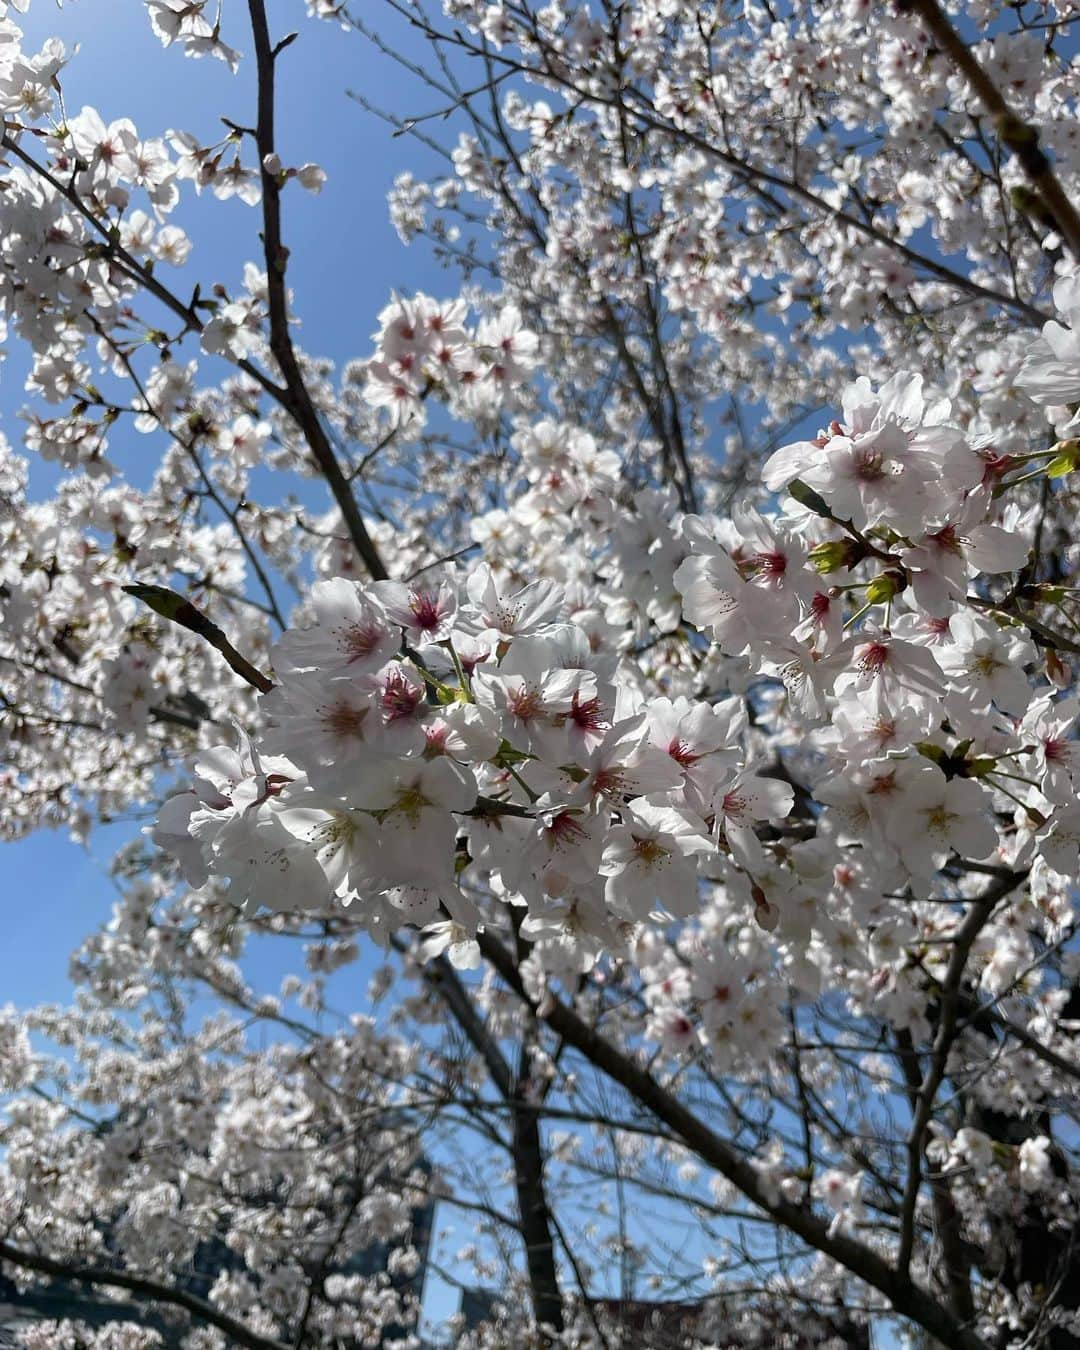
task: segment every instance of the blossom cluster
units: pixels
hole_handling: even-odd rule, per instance
[[[522,171],[509,177],[494,156],[480,101],[458,136],[450,171],[428,182],[403,172],[391,196],[392,217],[403,239],[424,239],[450,260],[477,244],[476,216],[497,240],[502,284],[543,318],[535,322],[558,355],[549,373],[562,393],[606,386],[602,416],[627,433],[636,419],[646,314],[662,336],[668,359],[655,378],[675,390],[684,424],[701,415],[715,444],[727,399],[752,407],[722,444],[726,457],[751,458],[801,412],[829,404],[851,365],[882,383],[899,368],[946,381],[958,415],[977,430],[1019,447],[1040,420],[1012,380],[1024,359],[1028,334],[1047,319],[1045,255],[1060,239],[1036,202],[1017,157],[1004,155],[992,173],[982,163],[980,103],[910,9],[747,3],[703,35],[694,6],[637,0],[607,26],[585,5],[531,7],[449,0],[416,20],[442,59],[465,52],[504,77],[498,150]],[[1066,40],[1074,7],[1063,2],[1013,26],[1004,7],[979,1],[962,7],[974,57],[1004,90],[1018,120],[1055,158],[1055,171],[1074,194],[1080,167],[1075,72]],[[949,361],[921,315],[948,312]],[[610,341],[605,364],[594,357],[619,319],[643,345]]]
[[[152,799],[182,761],[191,768],[157,815],[153,887],[134,886],[74,967],[108,1017],[0,1016],[0,1089],[22,1093],[1,1133],[0,1205],[25,1245],[42,1235],[72,1261],[101,1254],[84,1174],[119,1215],[117,1258],[134,1269],[172,1270],[224,1227],[252,1276],[223,1277],[212,1299],[266,1335],[294,1334],[304,1272],[319,1269],[342,1172],[358,1162],[370,1196],[344,1192],[342,1242],[366,1225],[403,1240],[405,1209],[377,1161],[349,1154],[368,1124],[355,1110],[367,1073],[423,1092],[372,1092],[371,1110],[427,1105],[429,1088],[483,1123],[505,1048],[530,1107],[578,1107],[589,1049],[568,1051],[545,1019],[569,1007],[611,1056],[651,1054],[648,1111],[669,1091],[750,1164],[694,1186],[683,1147],[660,1130],[660,1185],[682,1182],[701,1226],[706,1188],[721,1215],[799,1206],[819,1253],[843,1230],[868,1260],[912,1245],[911,1283],[935,1291],[954,1205],[977,1334],[1031,1345],[1049,1313],[1014,1257],[1040,1223],[1051,1243],[1075,1227],[1075,1091],[1080,965],[1073,950],[1080,851],[1075,476],[1080,467],[1080,290],[1073,253],[1003,136],[1041,146],[1067,201],[1080,188],[1071,5],[962,5],[969,51],[1015,112],[1002,124],[909,7],[747,4],[702,18],[701,6],[634,0],[601,22],[586,7],[444,1],[446,25],[415,4],[408,20],[444,62],[481,62],[482,82],[448,73],[459,136],[442,180],[399,177],[389,207],[402,239],[424,238],[467,275],[463,298],[395,297],[380,316],[374,355],[334,366],[296,347],[288,215],[276,246],[278,195],[326,180],[306,157],[291,168],[256,129],[230,120],[220,141],[64,109],[60,44],[25,54],[14,24],[0,19],[0,99],[5,107],[0,310],[30,355],[26,448],[67,471],[51,501],[30,490],[28,462],[0,441],[0,831],[62,823],[78,833]],[[423,1027],[412,1043],[383,1041],[363,1018],[327,1035],[326,980],[359,957],[361,934],[394,944],[417,988],[393,1010]],[[174,211],[201,192],[262,208],[262,247],[240,278],[170,286],[193,252]],[[310,1302],[313,1337],[378,1336],[398,1314],[385,1288],[333,1276]],[[208,0],[147,0],[161,44],[237,65],[240,43]],[[234,962],[249,934],[305,939],[308,974],[258,999]],[[189,980],[291,1043],[253,1055],[224,1021],[188,1036],[179,982]],[[80,1042],[72,1114],[59,1105],[26,1027]],[[488,943],[516,959],[515,980],[422,965],[440,954],[468,969]],[[621,1186],[642,1178],[636,1129],[606,1128]],[[163,444],[154,474],[122,476],[127,427]],[[477,1054],[462,1061],[438,982],[478,1011],[459,1027]],[[288,1223],[251,1209],[236,1174],[287,1200]],[[132,596],[163,587],[190,623],[158,623]],[[843,1305],[843,1261],[812,1267]],[[311,14],[353,23],[337,0],[308,0]],[[546,1128],[559,1167],[582,1142]],[[109,1102],[113,1129],[75,1128]],[[904,1290],[904,1259],[877,1292]],[[320,1025],[280,1012],[293,997]]]
[[[1080,821],[1075,801],[1075,700],[1061,697],[1026,628],[986,587],[1023,567],[1030,552],[1029,524],[997,491],[1017,464],[967,439],[949,420],[948,403],[924,396],[920,377],[899,375],[876,392],[865,379],[848,388],[839,415],[819,437],[782,448],[763,468],[767,486],[791,490],[774,516],[738,508],[727,521],[672,512],[650,539],[639,533],[635,571],[688,676],[679,694],[646,682],[624,627],[595,621],[571,579],[517,583],[498,551],[510,530],[506,518],[477,522],[477,535],[492,541],[488,562],[427,567],[405,582],[320,581],[312,592],[311,626],[288,631],[270,653],[276,687],[261,699],[260,732],[237,751],[222,747],[196,760],[194,788],[167,801],[155,837],[182,857],[191,884],[224,875],[236,903],[322,910],[338,904],[359,913],[376,933],[410,922],[470,961],[476,949],[463,944],[495,903],[526,908],[522,932],[595,953],[623,945],[636,923],[696,915],[702,882],[742,891],[760,925],[794,936],[829,922],[812,897],[836,884],[872,909],[894,893],[928,899],[944,866],[1040,866],[1062,879],[1077,871]],[[526,512],[539,496],[563,550],[587,528],[618,536],[617,505],[586,479],[608,469],[575,434],[540,424],[522,442]],[[770,767],[755,752],[750,723],[774,714],[779,690],[799,739]],[[618,543],[600,551],[610,577],[622,576]]]
[[[508,305],[494,317],[482,320],[473,332],[467,328],[467,306],[462,299],[442,304],[421,293],[411,300],[397,299],[380,313],[376,354],[367,365],[365,397],[372,406],[385,409],[392,429],[411,424],[417,427],[424,421],[424,401],[434,390],[462,420],[481,422],[500,407],[513,390],[527,381],[537,365],[539,338],[525,327],[519,310]]]
[[[686,918],[696,907],[696,859],[717,853],[719,839],[748,862],[759,857],[753,823],[788,814],[793,789],[749,773],[737,745],[746,719],[740,700],[694,706],[688,699],[642,701],[617,683],[614,654],[591,646],[584,630],[572,622],[563,588],[543,581],[509,591],[483,563],[462,578],[433,569],[407,583],[317,582],[313,594],[315,626],[287,633],[272,653],[278,685],[263,701],[264,734],[237,753],[221,748],[197,760],[194,790],[170,798],[155,829],[158,842],[180,847],[191,884],[202,884],[209,869],[230,878],[235,902],[321,910],[333,901],[362,909],[374,928],[438,923],[449,941],[457,925],[474,931],[479,913],[467,897],[469,867],[495,879],[504,901],[531,906],[531,925],[565,927],[576,908],[594,909],[602,926],[640,921],[659,911]]]

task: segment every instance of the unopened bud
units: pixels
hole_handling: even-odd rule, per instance
[[[760,928],[768,932],[772,932],[777,928],[779,921],[779,911],[777,907],[770,904],[763,889],[756,883],[751,884],[751,897],[755,905],[754,915],[755,921]]]
[[[865,555],[865,550],[856,540],[832,540],[817,545],[809,551],[808,559],[812,567],[820,574],[824,575],[838,570],[853,568]]]
[[[1063,477],[1075,471],[1080,463],[1080,440],[1074,439],[1058,441],[1053,447],[1055,457],[1047,464],[1045,472],[1048,478],[1056,478]]]
[[[881,573],[871,580],[866,589],[866,598],[869,603],[876,604],[883,604],[892,600],[906,586],[906,579],[896,572]]]
[[[1056,651],[1051,648],[1045,648],[1045,665],[1047,678],[1057,689],[1066,689],[1071,685],[1072,681],[1071,673]]]

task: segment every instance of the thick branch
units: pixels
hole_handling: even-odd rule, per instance
[[[964,76],[987,110],[993,117],[996,134],[1019,164],[1074,256],[1080,259],[1080,216],[1054,172],[1051,162],[1039,145],[1037,129],[1014,112],[936,0],[902,0],[900,8],[916,13],[927,30]]]
[[[902,1273],[907,1273],[913,1252],[916,1205],[922,1180],[921,1162],[926,1130],[932,1115],[936,1095],[945,1074],[949,1053],[955,1037],[960,1006],[961,986],[971,948],[998,903],[1023,880],[1024,873],[1011,873],[992,885],[981,897],[973,901],[955,936],[941,990],[937,1029],[931,1053],[931,1061],[918,1093],[917,1102],[907,1140],[908,1169],[902,1208],[900,1249],[897,1266]]]
[[[187,1292],[144,1277],[102,1267],[71,1264],[31,1252],[24,1251],[7,1242],[0,1242],[0,1259],[18,1267],[57,1279],[124,1290],[146,1299],[182,1308],[193,1317],[220,1330],[235,1343],[250,1350],[290,1350],[282,1341],[255,1333],[241,1322],[220,1311],[211,1304]]]
[[[560,1335],[564,1328],[563,1314],[555,1254],[553,1217],[548,1203],[544,1172],[544,1158],[539,1113],[529,1108],[530,1047],[537,1037],[537,1023],[530,1016],[520,1044],[517,1074],[513,1092],[513,1151],[516,1189],[531,1289],[538,1323]],[[517,940],[519,962],[527,952],[527,945],[518,935]]]
[[[645,1070],[586,1023],[575,1011],[555,998],[547,1000],[542,1009],[531,1003],[513,958],[496,938],[486,931],[479,938],[482,951],[506,983],[584,1057],[621,1086],[676,1133],[690,1150],[731,1182],[750,1201],[773,1216],[777,1222],[886,1297],[896,1312],[926,1329],[951,1350],[989,1350],[984,1340],[963,1325],[931,1294],[917,1286],[906,1272],[898,1272],[882,1256],[842,1233],[831,1232],[828,1225],[807,1209],[774,1194],[753,1166]]]
[[[964,1244],[961,1220],[953,1199],[948,1178],[937,1174],[930,1182],[936,1232],[944,1260],[944,1276],[954,1311],[961,1320],[969,1323],[974,1317],[974,1304],[971,1289],[970,1264]],[[903,1028],[896,1033],[898,1054],[913,1114],[918,1108],[921,1079],[918,1059],[910,1032]]]
[[[447,959],[440,955],[421,970],[425,981],[441,999],[465,1035],[484,1060],[496,1087],[512,1115],[511,1155],[513,1159],[520,1225],[537,1323],[550,1326],[560,1333],[563,1328],[563,1313],[554,1254],[554,1239],[544,1180],[540,1114],[525,1096],[526,1046],[522,1045],[519,1070],[516,1076],[495,1039],[478,1014],[466,988]],[[396,949],[402,950],[402,943],[394,942]]]
[[[276,51],[271,43],[263,0],[249,0],[248,6],[253,37],[258,83],[256,137],[262,184],[263,243],[266,266],[271,350],[277,362],[285,385],[282,403],[299,427],[343,517],[355,548],[373,579],[387,579],[389,575],[364,522],[351,489],[334,452],[305,383],[289,333],[285,277],[288,255],[281,238],[280,182],[266,169],[266,159],[274,153],[274,88]]]

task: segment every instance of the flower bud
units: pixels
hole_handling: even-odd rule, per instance
[[[906,579],[901,575],[895,572],[886,572],[874,577],[866,588],[866,598],[869,603],[876,604],[884,604],[893,599],[906,585]]]
[[[812,567],[822,575],[835,571],[853,568],[865,555],[865,549],[856,540],[845,539],[824,542],[809,550],[808,559]]]
[[[770,932],[775,931],[779,922],[779,909],[769,902],[764,891],[758,883],[751,883],[751,897],[755,905],[754,916],[755,922],[763,931]]]
[[[1051,684],[1060,689],[1067,689],[1071,683],[1071,672],[1054,649],[1045,648],[1045,664],[1047,677]]]
[[[1076,470],[1080,461],[1080,440],[1074,439],[1058,441],[1052,448],[1056,456],[1047,464],[1045,472],[1048,478],[1054,478],[1063,477]]]

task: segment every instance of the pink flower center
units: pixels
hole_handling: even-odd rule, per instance
[[[421,687],[412,685],[400,671],[392,671],[387,677],[384,683],[381,696],[381,706],[387,722],[392,722],[412,717],[423,699],[423,691]]]
[[[773,578],[781,578],[787,570],[788,562],[786,555],[781,552],[774,550],[754,555],[752,560],[755,565],[757,574]]]
[[[871,729],[871,736],[882,747],[894,739],[896,735],[896,727],[894,721],[885,718],[881,718],[876,721]]]
[[[867,788],[868,795],[890,796],[897,788],[895,770],[889,772],[873,778]]]
[[[650,838],[641,838],[634,836],[634,849],[639,860],[650,867],[654,866],[662,862],[669,856],[669,852],[654,839]]]
[[[519,689],[512,691],[508,697],[508,711],[519,720],[527,722],[536,718],[541,714],[542,706],[542,699],[538,689],[523,685]]]
[[[869,642],[863,649],[857,663],[860,670],[873,673],[880,672],[888,662],[889,656],[889,647],[885,642]]]
[[[677,737],[672,739],[667,748],[667,753],[683,767],[688,767],[694,763],[700,758],[684,740]]]
[[[597,731],[606,725],[607,721],[605,711],[599,699],[595,696],[583,702],[579,701],[579,693],[574,693],[571,709],[568,715],[569,720],[580,729],[584,731]]]
[[[936,532],[928,536],[929,541],[935,545],[939,551],[960,555],[961,549],[954,524],[949,523]]]
[[[429,632],[438,628],[442,618],[442,612],[436,595],[421,592],[410,594],[409,609],[413,616],[416,626],[423,631]]]
[[[625,771],[617,766],[609,766],[598,770],[592,777],[592,787],[595,793],[611,796],[622,794],[625,790]]]
[[[586,837],[587,833],[576,814],[570,811],[564,811],[552,817],[545,830],[553,847],[561,848],[572,847]]]
[[[356,624],[342,631],[342,644],[349,655],[350,663],[368,658],[377,647],[382,637],[383,630],[376,624]]]
[[[344,703],[340,703],[331,707],[324,712],[321,720],[329,732],[341,737],[363,738],[363,722],[368,714],[369,709],[365,707],[358,707]]]

